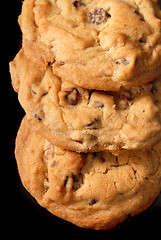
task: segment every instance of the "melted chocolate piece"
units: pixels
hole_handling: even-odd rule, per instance
[[[96,9],[92,11],[91,11],[87,14],[87,18],[88,22],[99,25],[100,24],[106,21],[108,19],[106,18],[110,16],[110,14],[103,9],[101,8],[97,8],[99,9]]]

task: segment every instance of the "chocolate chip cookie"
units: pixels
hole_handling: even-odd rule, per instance
[[[161,137],[161,101],[158,100],[161,90],[159,87],[160,79],[156,80],[152,83],[145,84],[137,87],[133,87],[128,90],[122,90],[115,92],[92,90],[85,89],[72,84],[54,75],[50,64],[46,67],[42,68],[41,63],[34,66],[34,62],[26,57],[22,49],[11,64],[12,83],[19,96],[19,100],[26,112],[28,116],[32,119],[32,123],[40,134],[47,139],[53,144],[59,147],[80,152],[94,151],[102,151],[107,150],[113,152],[118,152],[124,149],[145,149],[155,144]],[[158,86],[154,87],[156,82],[158,82]]]
[[[97,229],[108,229],[113,227],[124,220],[129,216],[133,216],[143,211],[151,205],[158,195],[161,189],[161,143],[145,151],[129,151],[123,152],[116,157],[112,154],[108,152],[80,153],[64,150],[55,146],[35,133],[33,128],[25,117],[19,130],[16,141],[16,150],[15,150],[19,173],[24,186],[38,202],[41,205],[46,208],[52,213],[57,216],[73,223],[81,227]]]
[[[116,91],[123,87],[127,89],[136,86],[152,81],[161,73],[161,14],[159,6],[156,1],[149,0],[135,1],[127,0],[123,1],[113,0],[81,0],[77,1],[71,0],[25,0],[23,6],[21,15],[19,21],[23,34],[23,46],[28,55],[37,62],[43,65],[51,64],[53,72],[64,80],[83,88],[111,91]]]

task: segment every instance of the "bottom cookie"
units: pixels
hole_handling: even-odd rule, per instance
[[[161,143],[147,151],[127,151],[117,156],[115,156],[108,152],[80,153],[64,150],[54,146],[34,132],[32,126],[30,126],[26,116],[22,122],[17,136],[15,153],[19,172],[23,185],[37,201],[41,205],[57,216],[71,222],[80,227],[96,229],[109,229],[124,221],[130,215],[132,216],[140,213],[150,206],[158,196],[161,189]]]

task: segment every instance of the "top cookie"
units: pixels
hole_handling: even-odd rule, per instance
[[[122,87],[128,88],[149,82],[153,80],[161,73],[161,13],[157,1],[145,0],[140,1],[136,0],[133,1],[129,0],[120,1],[116,0],[80,0],[76,1],[72,0],[25,0],[19,21],[23,34],[23,45],[27,54],[32,56],[35,61],[42,61],[43,64],[48,64],[52,65],[54,73],[65,80],[84,88],[91,89],[117,91]]]

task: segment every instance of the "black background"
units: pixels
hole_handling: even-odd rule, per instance
[[[58,218],[49,213],[47,210],[39,206],[36,202],[23,187],[19,178],[17,167],[14,155],[14,143],[18,128],[22,118],[24,116],[24,112],[17,99],[17,95],[11,87],[11,81],[8,66],[8,62],[12,60],[18,51],[21,45],[21,32],[17,22],[17,18],[21,11],[22,0],[10,0],[5,2],[5,6],[1,8],[2,21],[1,19],[2,27],[2,37],[1,54],[3,63],[1,66],[1,72],[5,72],[1,76],[2,87],[1,90],[1,113],[2,123],[1,134],[3,143],[1,146],[1,193],[1,216],[3,216],[2,220],[4,227],[5,236],[8,235],[23,237],[32,237],[40,235],[46,237],[50,236],[54,238],[58,237],[56,234],[59,234],[59,237],[79,237],[80,233],[84,236],[100,236],[112,237],[116,236],[133,237],[143,234],[142,236],[152,234],[157,237],[161,236],[159,235],[161,228],[161,194],[150,208],[141,214],[129,219],[112,230],[104,231],[97,231],[78,228],[72,224]],[[3,96],[2,95],[4,88],[5,92]],[[3,8],[5,17],[3,17]],[[75,235],[75,233],[79,233],[79,235]]]

